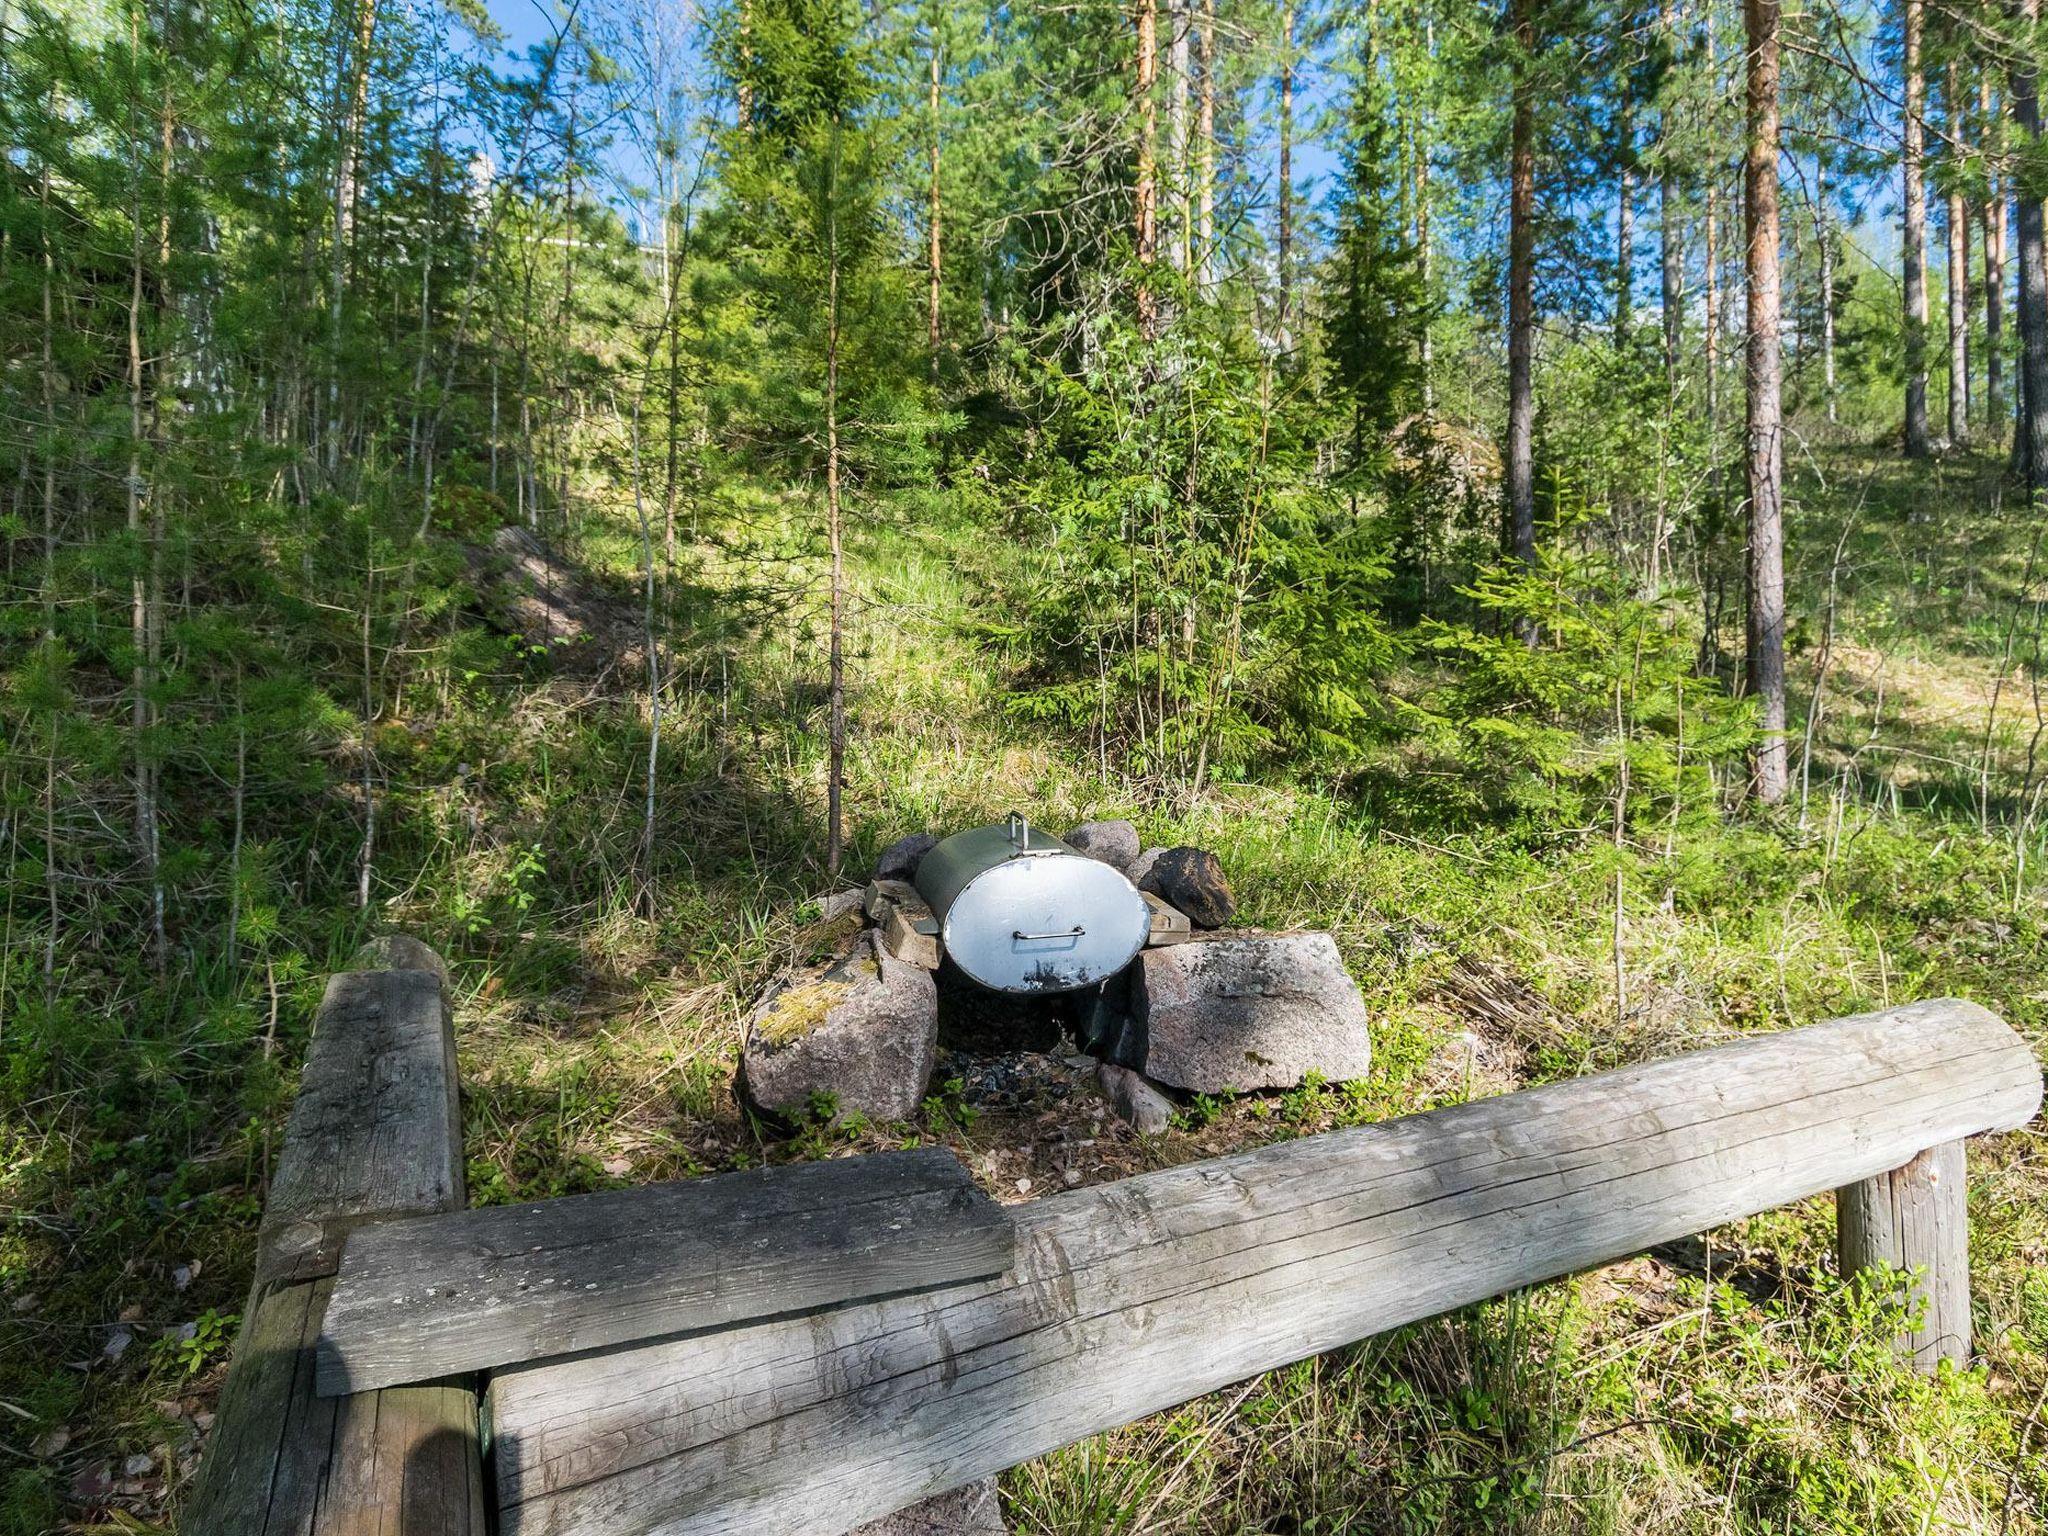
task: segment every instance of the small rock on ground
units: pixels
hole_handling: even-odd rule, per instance
[[[1370,1039],[1365,1005],[1328,932],[1209,936],[1176,946],[1143,950],[1132,971],[1131,1024],[1113,1051],[1120,1063],[1170,1086],[1198,1093],[1297,1087],[1312,1071],[1333,1082],[1363,1077],[1371,1064]]]
[[[1129,880],[1141,890],[1145,889],[1145,881],[1166,849],[1152,848],[1141,851],[1124,872]]]
[[[1140,854],[1140,839],[1135,826],[1127,820],[1087,821],[1067,833],[1063,839],[1070,847],[1125,873]]]
[[[830,1094],[840,1116],[858,1113],[878,1122],[910,1119],[923,1100],[937,1059],[937,995],[931,974],[888,955],[871,932],[863,932],[848,955],[796,974],[761,1002],[748,1021],[741,1072],[748,1096],[761,1108],[784,1117],[804,1112],[819,1094]]]
[[[1104,1097],[1121,1118],[1142,1134],[1159,1134],[1169,1128],[1175,1106],[1158,1087],[1138,1072],[1111,1062],[1102,1062],[1097,1067],[1097,1084]]]
[[[877,858],[872,878],[878,881],[891,880],[913,881],[918,867],[927,853],[936,845],[939,839],[931,833],[923,832],[903,837],[886,847]]]
[[[1007,1536],[1008,1528],[1000,1512],[996,1481],[990,1478],[938,1495],[858,1528],[848,1536]]]
[[[1236,902],[1218,858],[1208,850],[1182,845],[1160,852],[1139,881],[1140,889],[1152,891],[1187,915],[1196,926],[1207,929],[1222,928],[1236,913]]]

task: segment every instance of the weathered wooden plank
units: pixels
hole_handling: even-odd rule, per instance
[[[1054,1197],[1017,1210],[1018,1265],[1001,1279],[502,1373],[490,1387],[501,1536],[840,1532],[892,1509],[1289,1361],[1896,1168],[1925,1147],[2027,1122],[2041,1102],[2041,1072],[2025,1042],[1981,1007],[1947,1000],[1818,1025],[1560,1085],[1296,1141]]]
[[[216,1536],[484,1536],[487,1525],[473,1382],[443,1382],[327,1400],[315,1395],[316,1351],[342,1235],[350,1226],[396,1212],[416,1213],[457,1208],[463,1200],[454,1045],[439,959],[414,940],[392,940],[368,947],[358,961],[402,963],[406,970],[339,974],[329,983],[277,1164],[260,1240],[258,1265],[229,1375],[182,1530]]]
[[[1838,1190],[1838,1255],[1843,1274],[1866,1269],[1896,1271],[1909,1304],[1919,1311],[1919,1321],[1902,1335],[1899,1346],[1919,1370],[1932,1374],[1942,1359],[1963,1363],[1970,1355],[1971,1326],[1968,1260],[1967,1175],[1963,1143],[1954,1140],[1927,1149],[1902,1165]]]
[[[264,1226],[278,1230],[296,1221],[454,1209],[463,1203],[460,1121],[452,1023],[440,978],[429,970],[339,972],[329,980],[266,1202]]]
[[[941,1148],[921,1148],[364,1226],[349,1238],[321,1344],[318,1390],[327,1395],[543,1358],[821,1306],[991,1277],[1010,1266],[1014,1238],[1003,1210],[979,1191],[953,1154]]]
[[[484,1536],[487,1520],[478,1441],[475,1388],[467,1383],[426,1384],[333,1399],[315,1395],[315,1344],[333,1281],[285,1285],[255,1300],[237,1342],[235,1360],[202,1465],[201,1484],[184,1526],[195,1533],[260,1533],[264,1536],[354,1536],[358,1532],[390,1532],[397,1536]]]

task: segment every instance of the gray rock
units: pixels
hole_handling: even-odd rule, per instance
[[[1186,944],[1144,950],[1132,967],[1131,1026],[1116,1044],[1114,1058],[1160,1082],[1197,1093],[1295,1087],[1312,1071],[1333,1082],[1365,1076],[1372,1052],[1365,1005],[1328,932],[1202,936]]]
[[[1157,1134],[1169,1129],[1175,1106],[1158,1087],[1140,1073],[1111,1062],[1103,1062],[1097,1066],[1097,1085],[1103,1096],[1119,1116],[1142,1134]]]
[[[848,1536],[1008,1536],[1008,1527],[1001,1515],[995,1478],[988,1478],[933,1497],[858,1528]]]
[[[1077,850],[1125,873],[1140,854],[1140,840],[1135,826],[1127,820],[1087,821],[1067,833],[1063,840]]]
[[[1143,850],[1124,871],[1128,879],[1142,890],[1152,870],[1165,850],[1157,848]]]
[[[918,867],[927,853],[936,845],[939,839],[931,833],[916,833],[904,837],[886,847],[877,858],[872,878],[877,881],[886,880],[913,881]]]
[[[807,1110],[818,1094],[830,1094],[840,1115],[859,1113],[877,1121],[903,1120],[914,1114],[925,1095],[937,1058],[937,996],[932,974],[886,953],[872,932],[863,931],[849,954],[785,978],[752,1012],[744,1037],[742,1072],[747,1094],[758,1107],[785,1118]]]
[[[1211,851],[1183,845],[1162,851],[1147,869],[1139,888],[1159,895],[1188,916],[1195,926],[1207,929],[1223,927],[1236,913],[1236,902],[1218,859]]]
[[[864,892],[860,889],[847,889],[829,892],[815,897],[814,901],[819,910],[818,922],[830,924],[863,909]]]

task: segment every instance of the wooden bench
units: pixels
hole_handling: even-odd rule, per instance
[[[462,1208],[452,1037],[440,976],[429,953],[396,943],[330,984],[271,1193],[247,1317],[186,1531],[462,1535],[511,1536],[639,1536],[753,1532],[829,1536],[1269,1368],[1830,1189],[1839,1191],[1842,1267],[1888,1269],[1920,1304],[1920,1323],[1900,1346],[1923,1371],[1970,1350],[1962,1138],[2025,1124],[2040,1106],[2041,1072],[2028,1045],[1982,1007],[1943,1000],[1787,1031],[1599,1076],[1168,1169],[1015,1207],[1015,1262],[997,1274],[971,1214],[935,1285],[881,1297],[772,1264],[788,1314],[748,1317],[716,1288],[624,1264],[667,1325],[676,1305],[712,1307],[689,1332],[564,1355],[579,1341],[530,1327],[482,1384],[465,1377],[319,1397],[314,1360],[339,1253],[350,1230]],[[719,1190],[631,1192],[621,1209],[696,1212],[684,1270],[712,1275],[703,1255],[759,1226],[737,1211],[715,1232]],[[553,1217],[476,1213],[489,1258],[500,1226]],[[396,1350],[374,1379],[443,1363],[439,1344],[408,1364]],[[443,1216],[414,1228],[433,1237],[432,1244],[473,1224]],[[488,1420],[489,1472],[479,1458],[478,1410]],[[416,1251],[379,1235],[364,1254]],[[616,1231],[600,1220],[588,1235],[616,1250]],[[834,1229],[859,1251],[861,1223]],[[846,1170],[802,1174],[822,1189]]]
[[[465,1201],[456,1057],[444,966],[433,952],[409,939],[373,942],[328,983],[272,1180],[259,1235],[257,1267],[213,1432],[181,1524],[192,1536],[486,1536],[488,1526],[479,1442],[477,1382],[467,1377],[324,1399],[315,1392],[316,1347],[344,1238],[351,1229],[386,1218],[460,1209]]]

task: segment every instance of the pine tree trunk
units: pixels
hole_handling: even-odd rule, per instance
[[[829,628],[827,836],[827,869],[830,876],[837,876],[844,853],[843,799],[846,734],[843,632],[844,622],[844,569],[840,480],[840,446],[838,412],[841,311],[837,207],[840,144],[839,123],[834,121],[831,148],[831,172],[827,196],[826,263],[827,269],[826,370],[824,401],[826,437],[826,497],[830,563]]]
[[[931,44],[929,67],[929,132],[928,297],[928,340],[930,379],[935,391],[938,385],[942,343],[941,314],[942,273],[941,234],[941,70],[940,47],[935,26]]]
[[[1616,285],[1614,300],[1613,340],[1617,351],[1628,346],[1632,326],[1633,268],[1635,233],[1634,219],[1635,167],[1634,122],[1632,106],[1625,101],[1620,109],[1619,144],[1620,166],[1617,194]]]
[[[1995,443],[2003,434],[2005,413],[2003,340],[2006,272],[2006,203],[2003,184],[1996,166],[2003,149],[2002,104],[1995,101],[1988,76],[1980,82],[1979,99],[1983,146],[1993,167],[1988,175],[1987,194],[1981,210],[1983,261],[1985,419],[1987,434]]]
[[[1682,218],[1676,178],[1668,164],[1660,171],[1659,183],[1660,300],[1667,396],[1676,398],[1682,340],[1684,293],[1684,252]]]
[[[1134,237],[1138,276],[1136,306],[1141,335],[1148,341],[1156,337],[1158,326],[1157,304],[1149,272],[1156,257],[1157,133],[1155,90],[1157,63],[1157,0],[1137,0],[1135,19],[1137,38],[1132,95],[1139,126],[1134,203]]]
[[[1513,0],[1510,13],[1514,40],[1514,71],[1510,162],[1508,451],[1509,551],[1525,565],[1533,565],[1536,557],[1534,519],[1533,456],[1534,399],[1533,392],[1535,203],[1534,186],[1535,90],[1535,0]]]
[[[1948,379],[1948,429],[1951,444],[1958,449],[1967,449],[1970,438],[1970,403],[1968,241],[1969,217],[1960,186],[1954,184],[1946,194]],[[1944,102],[1949,133],[1956,144],[1964,142],[1964,115],[1958,97],[1957,70],[1953,60],[1947,64],[1944,79]]]
[[[1171,91],[1168,140],[1167,173],[1172,189],[1173,229],[1167,257],[1177,272],[1189,271],[1193,230],[1189,146],[1190,114],[1190,55],[1191,29],[1186,0],[1168,0],[1168,54]]]
[[[1838,418],[1836,359],[1835,292],[1835,237],[1828,205],[1825,160],[1817,156],[1815,169],[1816,227],[1815,231],[1819,260],[1821,342],[1826,419],[1833,425]]]
[[[2048,496],[2048,249],[2044,249],[2043,203],[2022,182],[2016,182],[2019,280],[2018,318],[2021,344],[2020,393],[2022,402],[2016,451],[2031,499]],[[2030,54],[2012,68],[2011,87],[2015,119],[2025,143],[2035,142],[2041,127],[2037,61]],[[2021,0],[2020,14],[2030,28],[2039,16],[2039,0]]]
[[[1413,185],[1414,207],[1413,236],[1416,248],[1418,281],[1425,305],[1430,305],[1432,297],[1432,270],[1430,200],[1430,147],[1427,103],[1420,103],[1413,145]],[[1421,402],[1425,415],[1434,411],[1432,323],[1426,313],[1419,331],[1419,360]],[[1433,56],[1433,18],[1425,21],[1425,50]]]
[[[1779,0],[1745,0],[1748,53],[1748,147],[1746,207],[1748,316],[1747,451],[1749,509],[1747,681],[1761,708],[1763,738],[1756,752],[1755,785],[1759,799],[1772,804],[1784,798],[1788,782],[1784,656],[1780,306],[1778,172],[1779,142]]]
[[[1216,107],[1215,74],[1217,66],[1215,0],[1203,0],[1197,38],[1200,84],[1197,111],[1198,179],[1195,245],[1195,264],[1199,283],[1205,286],[1214,280],[1214,214],[1216,163],[1215,113]]]
[[[1704,202],[1704,281],[1703,354],[1710,473],[1718,490],[1720,469],[1719,351],[1722,301],[1720,276],[1718,167],[1710,167]]]
[[[1904,450],[1908,457],[1925,457],[1930,450],[1927,399],[1926,205],[1924,178],[1925,79],[1922,64],[1923,0],[1903,0],[1903,64],[1905,101],[1902,116],[1903,217],[1902,226],[1903,319],[1906,372]]]
[[[1284,346],[1290,333],[1292,314],[1292,262],[1294,198],[1292,167],[1293,105],[1295,82],[1295,35],[1296,11],[1292,0],[1283,4],[1281,72],[1279,86],[1278,247],[1279,312],[1277,330]]]

